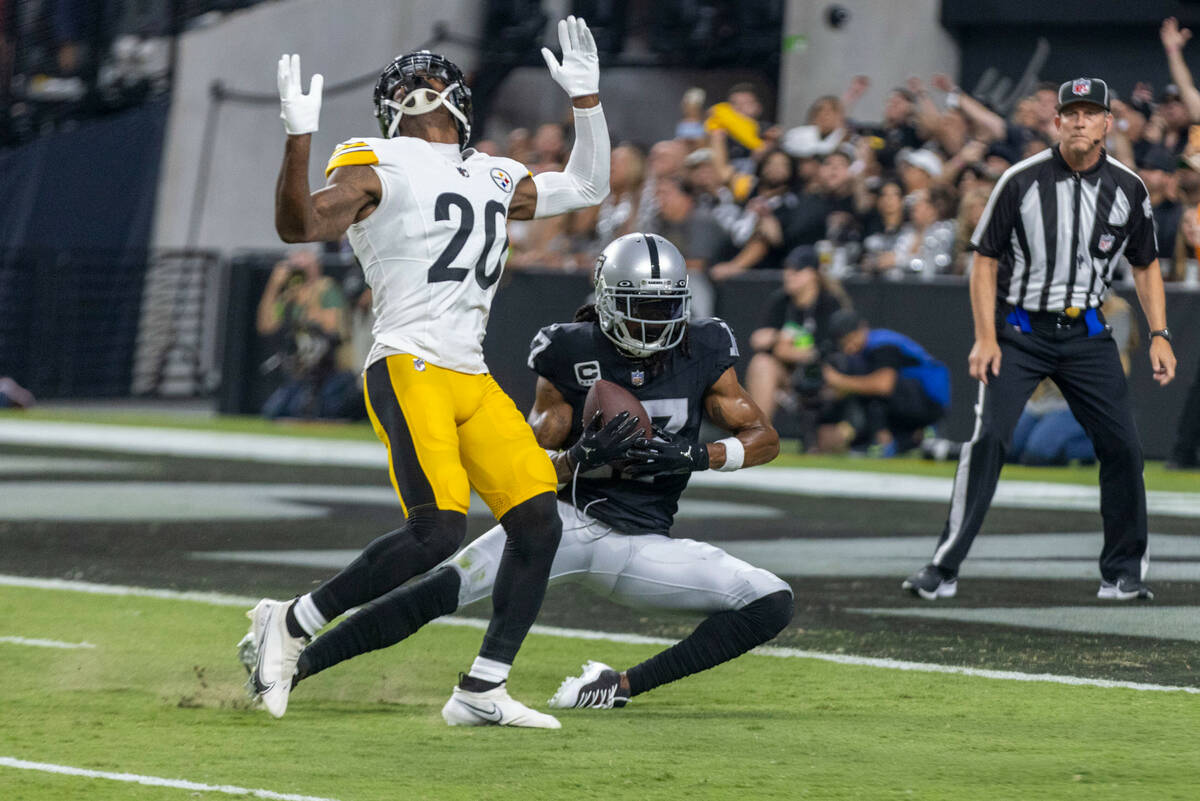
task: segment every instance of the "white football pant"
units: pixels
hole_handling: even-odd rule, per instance
[[[771,593],[791,589],[786,583],[768,571],[753,566],[712,545],[689,539],[677,539],[658,534],[625,535],[559,500],[557,509],[563,525],[562,538],[551,569],[550,585],[577,581],[604,598],[629,607],[679,610],[708,613],[738,609]],[[459,607],[490,596],[507,536],[499,524],[474,541],[445,563],[460,572]]]

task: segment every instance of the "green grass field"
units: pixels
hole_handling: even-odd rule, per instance
[[[0,758],[351,801],[394,799],[652,799],[810,798],[815,799],[1195,799],[1195,732],[1200,725],[1200,707],[1192,694],[1078,687],[899,671],[755,654],[639,698],[624,710],[563,712],[561,731],[447,728],[438,714],[457,673],[479,646],[479,630],[431,625],[401,647],[350,662],[301,685],[282,721],[247,706],[233,646],[246,625],[241,609],[198,602],[0,587],[0,635],[95,644],[95,649],[65,650],[0,643]],[[514,695],[542,708],[560,679],[589,657],[624,666],[649,656],[657,647],[531,635],[511,681]],[[0,798],[13,801],[217,798],[222,794],[0,767]]]

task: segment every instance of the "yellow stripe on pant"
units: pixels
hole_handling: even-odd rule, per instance
[[[539,494],[556,490],[554,467],[517,408],[489,374],[467,374],[441,368],[410,355],[392,355],[369,366],[363,379],[368,412],[375,432],[388,448],[390,477],[406,515],[423,506],[466,513],[469,505],[469,487],[473,487],[498,519],[515,506]]]

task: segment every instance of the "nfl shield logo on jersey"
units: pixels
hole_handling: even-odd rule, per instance
[[[490,176],[497,186],[506,193],[512,191],[513,183],[512,179],[505,170],[498,168],[492,168],[490,172]]]
[[[1110,251],[1115,241],[1115,236],[1111,234],[1105,234],[1100,237],[1098,241],[1098,248],[1102,253],[1106,253]]]
[[[1091,90],[1091,80],[1080,78],[1073,81],[1072,92],[1078,96],[1085,96],[1089,94]]]
[[[631,382],[633,386],[641,386],[644,384],[645,374],[643,370],[631,370]]]

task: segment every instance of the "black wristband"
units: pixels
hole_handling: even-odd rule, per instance
[[[1149,335],[1152,340],[1155,337],[1161,337],[1169,343],[1172,343],[1172,337],[1168,328],[1165,328],[1157,330],[1152,330]]]

